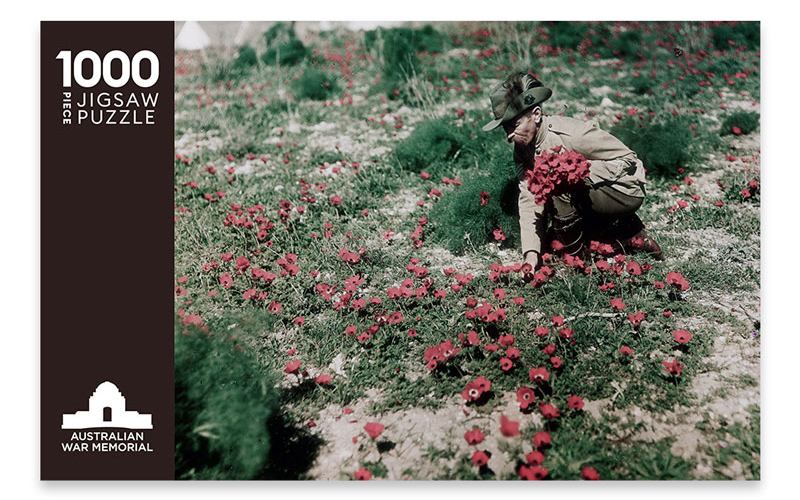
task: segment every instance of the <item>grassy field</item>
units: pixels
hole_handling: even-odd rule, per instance
[[[760,479],[760,358],[759,65],[758,26],[707,23],[438,23],[427,29],[313,33],[300,40],[278,26],[251,48],[177,53],[175,105],[175,258],[176,360],[206,358],[181,371],[178,382],[187,410],[176,456],[180,478],[415,479],[676,479]],[[500,132],[486,133],[479,128],[491,119],[487,92],[513,69],[530,70],[554,91],[543,112],[594,121],[621,137],[648,161],[648,195],[639,213],[666,256],[660,263],[643,254],[599,256],[577,267],[552,259],[548,275],[532,280],[521,271],[517,220],[504,189],[513,169],[511,147]],[[486,206],[476,193],[490,192]]]

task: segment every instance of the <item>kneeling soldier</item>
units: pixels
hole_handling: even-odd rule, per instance
[[[506,80],[491,91],[490,98],[495,119],[482,128],[487,131],[503,126],[509,142],[514,142],[514,159],[517,177],[520,181],[519,208],[522,249],[525,261],[537,268],[541,266],[542,242],[547,240],[547,215],[552,215],[552,232],[561,245],[553,244],[553,248],[562,248],[565,253],[585,259],[589,254],[585,242],[590,239],[610,244],[618,251],[646,251],[659,261],[663,258],[659,245],[645,233],[643,223],[635,213],[642,204],[645,194],[645,173],[641,160],[617,138],[600,129],[595,121],[584,122],[572,118],[543,115],[540,104],[550,98],[552,91],[530,75],[522,72],[511,74]],[[558,147],[581,154],[590,161],[589,176],[565,193],[553,197],[546,204],[538,205],[525,180],[525,171],[533,167],[536,156]]]

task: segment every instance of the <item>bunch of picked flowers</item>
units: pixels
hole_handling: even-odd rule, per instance
[[[568,151],[561,151],[563,146],[557,146],[549,152],[544,152],[536,157],[533,168],[525,171],[525,177],[528,182],[528,188],[535,198],[535,202],[540,205],[544,204],[552,197],[566,192],[569,186],[576,185],[589,175],[590,164],[584,156],[579,153]]]

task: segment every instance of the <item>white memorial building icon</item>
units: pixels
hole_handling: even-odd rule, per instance
[[[101,427],[106,427],[136,429],[152,429],[152,415],[126,410],[125,398],[115,384],[105,381],[99,385],[89,399],[89,411],[79,411],[73,414],[62,414],[62,429],[81,429]]]

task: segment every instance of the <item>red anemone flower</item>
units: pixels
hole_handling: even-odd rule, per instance
[[[646,314],[642,312],[637,312],[634,314],[628,313],[628,319],[631,324],[635,327],[639,326],[640,323],[646,318]]]
[[[509,334],[510,335],[500,335],[498,339],[499,342],[501,346],[506,347],[513,345],[515,339],[513,335]]]
[[[540,431],[533,436],[532,441],[533,445],[538,449],[551,444],[551,437],[549,433],[545,431]]]
[[[684,329],[680,329],[673,332],[673,336],[675,340],[679,343],[684,344],[691,340],[692,334]]]
[[[687,290],[689,287],[689,283],[680,273],[676,272],[671,272],[666,274],[666,283],[672,285],[680,290]]]
[[[382,424],[375,422],[372,422],[365,424],[364,429],[371,438],[374,439],[378,437],[382,432],[384,430],[384,426]]]
[[[544,382],[548,380],[549,376],[549,372],[547,372],[546,368],[542,367],[537,367],[539,368],[534,368],[530,370],[529,375],[530,380],[537,382]]]
[[[583,408],[584,404],[582,400],[579,396],[575,395],[574,395],[568,398],[568,405],[569,407],[577,410],[581,410]]]
[[[535,450],[527,454],[525,458],[528,465],[535,466],[540,466],[543,462],[544,458],[544,454],[539,451]]]
[[[505,415],[501,415],[501,420],[500,431],[503,436],[510,437],[518,436],[520,434],[519,429],[519,422],[512,421],[508,419]]]
[[[540,404],[540,409],[544,417],[548,419],[556,418],[560,416],[558,408],[556,406],[544,403],[545,404]]]
[[[371,479],[372,475],[371,475],[370,471],[362,467],[361,469],[357,470],[354,474],[355,479],[358,480],[367,480]]]
[[[464,436],[465,439],[469,445],[476,445],[480,443],[484,440],[485,436],[478,428],[474,428],[471,430],[466,432]]]
[[[532,404],[535,400],[534,392],[532,388],[523,386],[519,388],[516,394],[516,401],[520,403],[520,408],[525,411],[531,403]]]
[[[489,457],[485,452],[481,451],[477,451],[472,455],[471,460],[476,466],[480,467],[485,466],[488,462]]]
[[[666,371],[671,374],[680,376],[682,373],[682,369],[684,365],[678,362],[676,357],[673,362],[669,362],[665,361],[661,363],[664,365]]]
[[[584,466],[582,469],[582,476],[584,480],[599,480],[600,478],[596,470],[592,467],[588,466]]]
[[[332,378],[330,375],[325,374],[319,376],[314,379],[314,382],[318,384],[327,384],[331,382]]]
[[[537,466],[529,467],[525,465],[521,465],[519,470],[519,474],[521,479],[526,480],[539,480],[543,479],[547,476],[548,472],[546,468],[541,467]]]

